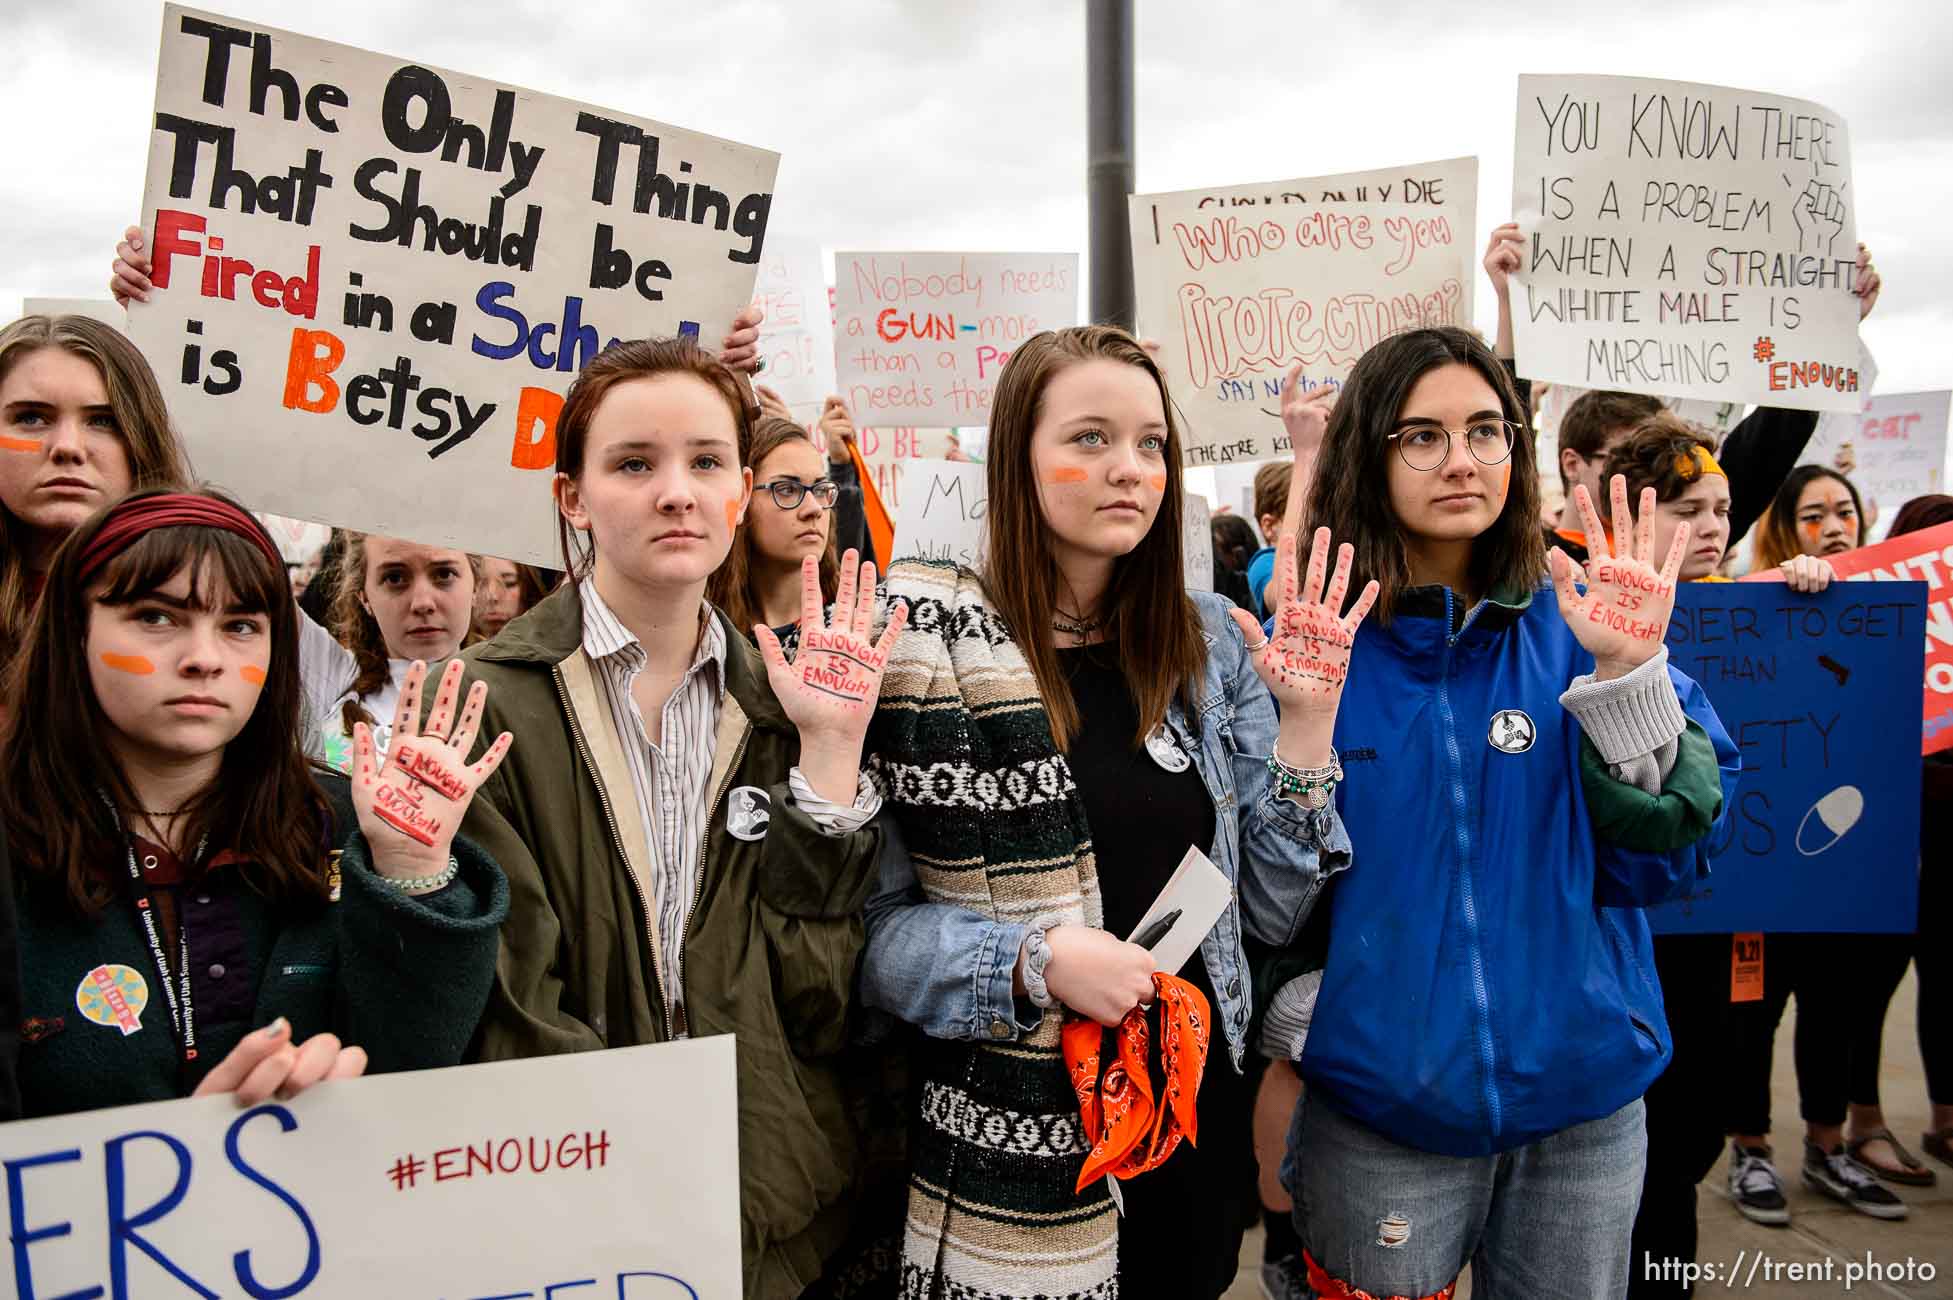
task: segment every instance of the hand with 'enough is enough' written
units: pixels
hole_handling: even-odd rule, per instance
[[[1620,677],[1652,659],[1663,644],[1674,605],[1677,581],[1692,531],[1686,521],[1679,524],[1661,570],[1654,569],[1652,559],[1656,494],[1652,486],[1642,491],[1638,525],[1629,511],[1625,476],[1615,475],[1611,484],[1614,531],[1610,540],[1585,485],[1575,486],[1575,501],[1586,529],[1589,557],[1585,569],[1557,546],[1551,550],[1549,560],[1561,613],[1580,644],[1595,657],[1597,680]]]
[[[1265,640],[1251,616],[1237,609],[1231,612],[1247,639],[1255,669],[1277,702],[1285,720],[1295,714],[1321,715],[1333,721],[1348,672],[1356,632],[1377,597],[1380,585],[1372,579],[1345,616],[1341,612],[1351,580],[1354,549],[1346,542],[1339,548],[1335,573],[1324,590],[1331,536],[1328,528],[1319,528],[1313,536],[1306,582],[1298,595],[1296,537],[1284,533],[1278,540],[1274,584],[1279,595],[1271,634]]]
[[[512,744],[512,735],[504,731],[474,765],[465,760],[477,737],[488,687],[478,680],[471,688],[455,726],[456,707],[465,665],[457,658],[447,665],[424,731],[419,726],[419,709],[427,666],[422,660],[412,663],[403,680],[389,749],[383,763],[378,760],[371,730],[363,723],[355,724],[352,793],[354,806],[377,872],[393,880],[423,879],[441,874],[447,866],[453,837],[479,786],[497,769]]]

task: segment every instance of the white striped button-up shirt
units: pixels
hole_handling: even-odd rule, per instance
[[[709,788],[720,716],[726,693],[727,643],[721,621],[704,605],[700,638],[693,660],[663,706],[659,743],[651,740],[631,688],[649,659],[641,645],[604,602],[592,578],[579,584],[584,616],[582,646],[597,671],[593,674],[628,764],[636,809],[646,833],[652,898],[645,900],[656,922],[663,968],[658,972],[675,1024],[683,1025],[683,936],[702,878],[702,849],[711,813]],[[796,766],[788,780],[795,802],[824,833],[839,836],[858,830],[877,813],[881,801],[863,772],[852,809],[817,797]]]

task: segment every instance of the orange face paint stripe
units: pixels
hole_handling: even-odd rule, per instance
[[[0,450],[4,450],[20,452],[40,452],[45,444],[40,440],[0,436]]]
[[[262,686],[267,678],[266,670],[255,665],[245,665],[239,669],[240,675],[246,682],[255,686]]]
[[[1089,476],[1083,468],[1061,466],[1053,469],[1047,476],[1046,482],[1060,485],[1084,483]]]
[[[728,529],[736,529],[739,523],[740,503],[736,500],[728,500],[725,504],[725,512]]]
[[[1167,484],[1167,476],[1163,474],[1150,476],[1147,481],[1154,490],[1163,492]]]
[[[145,657],[133,655],[122,655],[104,652],[99,656],[102,663],[109,668],[134,675],[149,675],[155,672],[155,665]]]

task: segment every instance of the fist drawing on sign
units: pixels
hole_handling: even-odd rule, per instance
[[[1831,255],[1836,238],[1843,232],[1847,209],[1840,192],[1831,185],[1812,180],[1792,202],[1792,215],[1798,229],[1800,252],[1809,255]]]

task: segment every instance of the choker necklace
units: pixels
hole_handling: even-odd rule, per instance
[[[178,810],[160,811],[155,811],[135,809],[141,816],[151,819],[171,819],[184,815],[181,806]]]
[[[1054,608],[1054,615],[1052,623],[1053,630],[1061,634],[1082,638],[1100,629],[1104,623],[1104,617],[1100,615],[1089,619]]]

